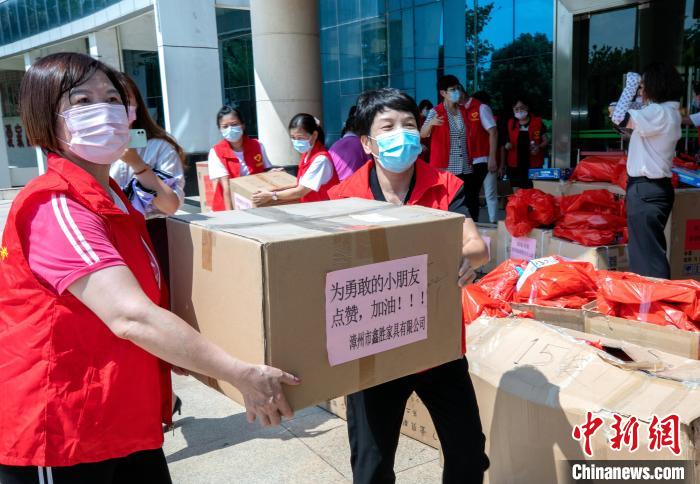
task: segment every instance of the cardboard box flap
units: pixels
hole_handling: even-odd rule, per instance
[[[493,386],[537,404],[551,407],[560,406],[583,413],[605,411],[637,416],[642,421],[653,415],[679,414],[682,422],[689,424],[700,416],[700,362],[622,342],[550,326],[538,321],[515,318],[502,319],[482,318],[468,326],[468,356],[472,373]],[[611,349],[618,348],[625,354],[621,359],[619,353],[602,351],[577,338],[601,343]]]
[[[297,183],[296,178],[285,172],[273,172],[260,173],[254,176],[246,176],[234,178],[230,180],[232,184],[240,189],[252,194],[259,190],[280,190],[295,187]]]
[[[445,218],[463,219],[463,215],[416,206],[396,206],[389,203],[360,199],[339,200],[258,208],[242,211],[217,212],[202,214],[176,215],[176,219],[213,230],[220,231],[255,240],[263,244],[318,236],[322,234],[334,234],[345,232],[371,229],[375,227],[403,226],[423,223]]]

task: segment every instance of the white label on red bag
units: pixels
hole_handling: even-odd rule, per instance
[[[513,237],[511,241],[511,247],[510,256],[511,258],[527,260],[528,261],[536,257],[536,239],[527,237]]]
[[[331,272],[326,275],[325,295],[326,299],[326,339],[329,364],[333,366],[419,341],[427,338],[427,303],[428,273],[427,269],[428,255],[410,257]]]
[[[560,262],[557,258],[553,257],[546,257],[538,259],[533,259],[528,262],[528,264],[516,283],[516,290],[520,290],[520,289],[527,279],[530,276],[536,272],[540,268],[556,264]]]

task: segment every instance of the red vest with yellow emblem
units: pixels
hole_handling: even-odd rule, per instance
[[[244,135],[243,138],[243,152],[244,162],[248,169],[248,173],[252,175],[265,172],[265,168],[264,161],[260,144],[257,140]],[[226,168],[229,173],[229,178],[236,178],[241,176],[241,160],[239,160],[229,142],[225,139],[217,143],[213,148],[219,159]],[[225,210],[223,191],[222,183],[217,183],[212,204],[212,211],[221,211]]]

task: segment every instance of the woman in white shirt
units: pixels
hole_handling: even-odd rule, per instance
[[[144,148],[128,149],[120,159],[111,165],[110,175],[125,192],[134,207],[142,213],[147,221],[147,225],[163,274],[167,280],[169,273],[168,269],[167,238],[165,217],[174,214],[184,203],[184,167],[185,155],[183,150],[171,136],[152,119],[136,84],[127,76],[123,74],[123,79],[128,89],[130,100],[130,128],[145,130],[148,142]]]
[[[320,123],[314,116],[304,113],[299,113],[292,118],[288,127],[291,141],[295,150],[301,155],[297,177],[297,186],[276,192],[266,191],[259,191],[253,195],[253,201],[259,205],[274,200],[308,202],[329,200],[328,190],[340,182],[330,155],[324,146],[325,136]]]
[[[245,120],[241,112],[236,108],[229,106],[223,106],[217,114],[216,122],[223,138],[209,151],[208,162],[209,177],[215,185],[214,198],[212,204],[212,211],[232,210],[232,204],[228,179],[260,173],[270,170],[272,166],[268,158],[263,145],[256,139],[248,137],[245,133]]]
[[[670,278],[670,268],[666,255],[667,248],[664,231],[674,204],[674,191],[671,181],[672,162],[681,133],[680,99],[683,92],[683,81],[674,66],[663,63],[653,63],[646,68],[641,77],[635,73],[628,73],[625,89],[612,114],[614,124],[632,131],[628,154],[627,169],[629,179],[626,195],[627,218],[629,238],[628,247],[631,271],[645,276]],[[638,89],[646,105],[641,109],[628,109]]]

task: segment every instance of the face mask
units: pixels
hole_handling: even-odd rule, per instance
[[[424,117],[427,117],[429,113],[429,109],[426,108],[421,111],[421,115]]]
[[[694,99],[692,103],[693,107],[697,110],[698,109],[700,109],[700,100],[698,99]]]
[[[136,120],[137,116],[136,112],[138,107],[130,105],[128,107],[128,122],[130,125]]]
[[[307,152],[311,149],[311,145],[309,140],[307,139],[298,140],[292,139],[292,143],[295,150],[302,154],[303,154]]]
[[[243,134],[243,130],[241,126],[230,126],[221,130],[222,136],[227,140],[232,142],[236,142],[241,139]]]
[[[518,120],[522,120],[528,117],[528,111],[517,111],[519,112],[515,112],[514,115]]]
[[[385,169],[393,173],[401,173],[409,169],[418,157],[421,151],[420,136],[417,130],[398,129],[391,132],[382,134],[373,139],[377,142],[379,154],[376,157],[379,164]]]
[[[451,102],[456,103],[459,101],[461,92],[457,90],[451,90],[453,91],[448,91],[449,99]]]
[[[68,146],[68,150],[82,159],[98,164],[110,164],[118,159],[127,147],[129,142],[129,125],[127,111],[122,104],[97,103],[68,109],[60,114],[64,118],[68,130],[71,136],[70,141],[64,141]]]

